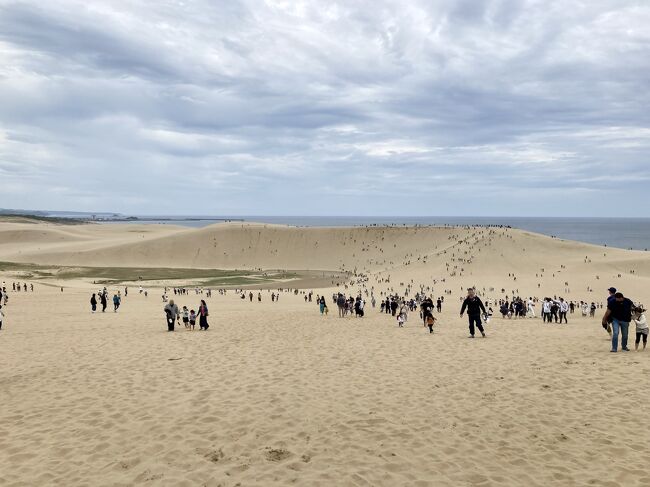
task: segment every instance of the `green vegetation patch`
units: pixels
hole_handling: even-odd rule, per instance
[[[149,268],[57,266],[4,262],[0,262],[0,271],[13,272],[21,272],[21,278],[28,279],[58,279],[62,280],[83,279],[91,279],[100,284],[116,284],[126,282],[151,281],[176,281],[187,282],[192,281],[191,285],[212,286],[244,286],[299,278],[300,274],[294,272],[272,271],[232,270],[208,269],[174,268]]]
[[[79,225],[88,224],[87,220],[76,218],[53,217],[23,214],[0,214],[0,221],[16,223],[51,223],[65,225]]]

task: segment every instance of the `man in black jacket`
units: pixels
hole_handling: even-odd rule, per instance
[[[469,288],[467,297],[464,301],[461,309],[460,316],[462,318],[466,308],[467,310],[469,321],[470,338],[474,338],[475,330],[475,325],[481,333],[484,338],[486,335],[483,328],[481,318],[481,312],[486,313],[485,307],[479,297],[476,296],[474,288]]]
[[[338,309],[339,314],[339,318],[343,318],[345,315],[345,306],[346,300],[343,294],[339,292],[336,302]]]
[[[617,352],[618,346],[618,341],[619,329],[622,335],[621,344],[622,351],[630,351],[627,346],[629,325],[632,319],[632,311],[634,307],[634,303],[619,292],[615,292],[613,301],[608,299],[607,310],[602,320],[602,325],[605,326],[611,319],[613,332],[612,335],[612,345],[611,352]]]
[[[432,315],[433,306],[433,302],[431,298],[427,297],[428,298],[425,298],[421,305],[421,313],[423,320],[424,325],[428,324],[427,323],[427,317],[431,315]]]
[[[394,297],[391,302],[391,310],[392,316],[396,316],[397,310],[399,305],[398,302],[398,298],[396,297]]]

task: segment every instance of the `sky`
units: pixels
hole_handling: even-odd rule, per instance
[[[0,0],[0,207],[141,214],[260,215],[371,215],[650,216],[650,1],[606,0],[350,0],[342,1],[236,0],[154,1]]]

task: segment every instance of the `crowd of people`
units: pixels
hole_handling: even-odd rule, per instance
[[[486,337],[485,323],[489,322],[493,314],[492,304],[496,305],[503,319],[540,318],[545,323],[568,324],[568,316],[580,311],[583,317],[594,317],[598,309],[605,309],[601,324],[611,338],[611,352],[618,352],[620,336],[620,350],[628,352],[629,326],[635,326],[635,350],[647,348],[649,329],[643,306],[626,297],[614,287],[610,288],[606,304],[586,301],[567,301],[563,297],[525,298],[517,297],[483,301],[475,287],[470,287],[461,301],[460,317],[467,315],[470,338],[474,338],[477,332]],[[432,335],[439,319],[433,313],[441,314],[445,296],[434,298],[427,296],[433,288],[421,286],[421,290],[410,298],[393,292],[381,293],[379,312],[393,317],[398,327],[403,327],[408,322],[409,314],[418,310],[422,324]],[[173,299],[165,299],[169,290],[165,287],[163,297],[166,304],[163,309],[168,331],[174,331],[181,321],[186,330],[194,330],[198,320],[200,330],[208,330],[208,306],[203,298],[195,311],[183,305],[180,309]],[[360,291],[354,296],[340,292],[332,294],[332,302],[337,308],[339,318],[353,317],[361,318],[365,317],[367,301],[376,309],[375,289]],[[113,305],[113,311],[117,313],[122,303],[122,297],[128,296],[128,287],[124,287],[124,294],[116,289],[110,299],[108,289],[104,287],[90,297],[91,312],[106,312],[110,301]],[[296,289],[280,289],[272,291],[267,290],[273,303],[279,301],[281,291],[296,295],[303,294],[305,302],[313,302],[313,291],[303,291]],[[192,291],[197,295],[212,296],[212,289],[175,287],[170,289],[175,296],[187,296]],[[8,287],[4,281],[0,291],[0,330],[5,316],[4,308],[9,300]],[[235,289],[242,300],[262,302],[262,292],[258,291]],[[323,295],[315,295],[315,301],[322,316],[328,316],[327,298]],[[33,284],[13,282],[10,288],[15,293],[35,290]],[[218,289],[219,295],[226,295],[227,289]],[[146,296],[148,292],[141,287],[139,291]],[[452,294],[445,289],[444,295]],[[384,278],[384,282],[389,283],[389,278]],[[539,305],[540,313],[535,312]],[[407,292],[412,288],[409,284]],[[365,288],[366,278],[363,282]]]
[[[504,319],[537,318],[535,310],[537,304],[541,302],[541,318],[543,323],[569,324],[567,316],[581,309],[583,316],[594,317],[597,309],[604,308],[603,304],[589,303],[585,301],[568,301],[561,297],[545,297],[541,299],[530,297],[526,300],[516,297],[511,300],[505,298],[494,302]],[[603,326],[611,336],[612,342],[611,352],[616,352],[618,348],[618,338],[620,333],[622,350],[627,351],[628,332],[631,322],[636,326],[635,349],[646,348],[649,329],[642,305],[636,305],[614,288],[610,288],[605,314],[603,318]],[[444,296],[439,297],[435,300],[419,292],[411,299],[393,294],[388,295],[381,302],[379,312],[394,317],[398,327],[402,328],[408,320],[409,313],[419,309],[423,325],[432,333],[438,320],[434,315],[434,310],[441,314]],[[493,311],[489,300],[484,303],[479,296],[475,287],[470,287],[462,301],[460,313],[461,319],[466,313],[468,318],[469,338],[474,338],[477,330],[483,338],[487,336],[483,325],[491,319]],[[356,297],[339,292],[332,296],[333,303],[337,306],[339,319],[354,315],[359,318],[364,316],[365,301],[360,292]],[[317,296],[317,302],[321,315],[328,315],[327,303],[324,296]],[[371,297],[374,307],[375,303],[374,293]]]
[[[23,282],[21,286],[21,282],[12,282],[12,290],[15,292],[22,292],[20,291],[27,292],[28,290],[28,284]],[[29,283],[29,289],[32,293],[34,291],[34,287],[33,283]],[[5,294],[6,292],[6,287],[5,289]]]
[[[583,316],[595,316],[595,311],[605,305],[580,301],[567,301],[562,297],[527,298],[514,297],[494,300],[503,319],[537,318],[536,305],[540,304],[542,323],[568,324],[567,316],[581,309]],[[607,306],[602,322],[612,341],[611,351],[616,353],[620,334],[622,351],[628,351],[629,326],[632,322],[636,328],[635,349],[647,347],[648,327],[643,306],[635,304],[614,288],[610,288]],[[408,321],[409,315],[419,309],[422,324],[432,335],[438,320],[433,312],[441,313],[446,296],[431,298],[421,291],[416,293],[412,298],[387,293],[381,300],[379,312],[393,317],[400,328]],[[468,318],[469,338],[474,338],[477,332],[483,337],[487,337],[484,325],[492,319],[493,311],[490,300],[483,301],[475,288],[471,286],[462,300],[460,312],[461,319],[466,313]],[[208,330],[208,307],[205,300],[201,300],[197,310],[183,306],[179,309],[175,302],[164,298],[165,303],[164,310],[168,331],[174,331],[181,319],[186,330],[194,330],[198,319],[200,330]],[[352,317],[363,318],[366,312],[366,299],[360,291],[355,297],[341,292],[332,294],[332,301],[338,310],[338,318]],[[93,294],[90,301],[92,313],[96,312],[99,304],[102,312],[106,311],[110,299],[106,287]],[[269,291],[272,302],[278,302],[281,291],[304,295],[305,302],[313,302],[313,292],[294,290]],[[262,292],[235,290],[242,300],[262,302]],[[322,316],[327,316],[329,312],[326,296],[316,295],[315,301]],[[112,295],[113,311],[117,312],[121,304],[122,296],[119,290]],[[213,291],[194,287],[194,294],[210,297]],[[187,288],[172,288],[175,296],[185,296],[190,292]],[[373,291],[365,292],[373,308],[377,307]],[[8,299],[5,287],[0,292],[0,304]],[[14,289],[27,290],[27,285],[17,284]],[[227,291],[220,288],[219,295],[225,295]],[[128,288],[124,287],[124,296],[128,295]],[[168,294],[165,287],[164,297]]]
[[[96,293],[93,293],[90,299],[91,308],[91,312],[93,313],[97,312],[98,298],[102,308],[101,311],[105,312],[107,308],[109,299],[108,292],[106,287],[105,287]],[[112,299],[114,312],[117,312],[121,304],[122,300],[122,296],[119,290],[114,293]],[[128,291],[125,287],[125,296],[128,295]]]
[[[0,330],[2,330],[3,323],[5,316],[5,312],[3,308],[7,306],[9,301],[9,294],[6,283],[7,282],[3,281],[0,287]],[[32,293],[34,291],[34,287],[33,283],[28,284],[26,283],[12,282],[12,291],[17,292],[27,292],[28,288]]]
[[[506,298],[494,301],[504,319],[537,318],[536,305],[541,303],[541,318],[544,323],[568,324],[567,316],[580,309],[584,315],[594,316],[597,309],[605,306],[594,303],[567,301],[562,297],[529,298],[525,300],[519,297],[511,299]],[[617,352],[619,335],[621,336],[621,350],[628,351],[629,324],[634,323],[636,330],[635,348],[647,347],[648,327],[643,306],[635,304],[614,288],[610,288],[606,311],[602,321],[612,340],[611,352]],[[403,327],[412,312],[419,311],[423,326],[432,334],[438,321],[433,312],[441,313],[445,297],[441,296],[434,300],[423,292],[417,292],[412,299],[389,293],[381,300],[379,312],[394,317],[398,327]],[[165,301],[164,309],[168,331],[174,331],[181,320],[187,330],[194,330],[198,319],[200,330],[208,330],[208,306],[203,298],[196,311],[183,306],[179,309],[173,299]],[[469,337],[474,338],[477,332],[486,337],[484,325],[493,315],[490,299],[484,303],[472,286],[462,300],[460,312],[461,319],[467,313]],[[332,302],[337,308],[339,318],[351,317],[364,318],[366,310],[366,300],[360,291],[357,296],[347,296],[342,292],[332,294]],[[102,313],[106,311],[109,299],[106,287],[93,294],[90,301],[92,313],[96,312],[99,303]],[[244,300],[262,302],[262,292],[234,290]],[[316,303],[322,316],[327,316],[329,312],[326,296],[316,295]],[[303,293],[305,302],[313,302],[313,292],[296,290],[285,290],[297,295]],[[118,312],[122,297],[119,290],[113,294],[113,311]],[[195,287],[195,294],[210,297],[213,291]],[[173,288],[174,295],[187,296],[188,288]],[[280,294],[280,290],[271,292],[271,302],[278,302]],[[376,307],[375,293],[369,292],[372,308]],[[217,291],[224,296],[227,290]],[[124,288],[124,294],[128,296],[128,288]],[[0,290],[0,304],[4,294]],[[6,305],[7,294],[5,289],[4,296]]]
[[[198,316],[200,330],[207,330],[209,326],[207,318],[209,317],[208,307],[205,300],[201,298],[197,313],[194,309],[188,310],[187,306],[183,306],[180,311],[178,307],[172,298],[163,308],[166,318],[168,332],[173,332],[177,323],[180,325],[181,318],[185,329],[194,331],[197,318]]]

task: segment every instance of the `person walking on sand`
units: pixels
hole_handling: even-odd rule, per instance
[[[2,307],[0,304],[0,331],[2,328],[4,316],[3,309],[2,311]],[[645,341],[644,343],[644,349],[645,347]]]
[[[469,322],[469,328],[470,334],[469,338],[474,338],[475,332],[475,325],[483,336],[486,337],[481,320],[481,313],[488,314],[480,298],[476,296],[474,288],[469,288],[467,296],[463,302],[459,317],[463,317],[465,310],[467,311]]]
[[[94,292],[90,300],[91,307],[92,313],[95,313],[97,308],[97,302],[96,295]]]
[[[191,309],[189,313],[189,325],[191,330],[193,330],[195,329],[196,317],[195,310]]]
[[[430,334],[434,333],[433,332],[433,326],[435,325],[436,319],[430,312],[426,318],[426,325],[429,329]]]
[[[559,320],[558,311],[559,313],[560,304],[557,300],[553,299],[552,301],[551,299],[551,319],[553,320],[548,322],[554,322],[557,324]]]
[[[420,305],[420,314],[423,320],[423,324],[426,324],[426,319],[429,314],[432,314],[433,306],[433,302],[431,298],[426,296]]]
[[[536,317],[535,310],[535,306],[531,296],[529,299],[527,303],[527,317],[531,318],[535,318]]]
[[[198,310],[200,330],[206,330],[210,327],[207,320],[208,315],[209,316],[207,304],[206,304],[205,300],[201,300],[201,303]]]
[[[398,307],[399,305],[396,297],[395,296],[391,302],[391,306],[390,304],[392,316],[396,316]]]
[[[168,328],[168,332],[173,332],[174,330],[175,324],[179,316],[179,310],[177,306],[172,298],[164,307],[164,311],[166,315],[167,326]]]
[[[397,321],[398,327],[403,328],[403,325],[405,321],[404,316],[401,312],[398,316],[397,314]]]
[[[114,312],[117,312],[121,302],[121,298],[120,297],[118,294],[114,294],[113,299],[114,308]]]
[[[181,311],[181,315],[183,323],[186,329],[189,329],[189,311],[187,307],[188,306],[183,306]]]
[[[420,307],[422,308],[421,313],[423,318],[423,322],[425,326],[428,325],[429,319],[431,317],[433,317],[433,309],[431,301],[430,302],[427,298]]]
[[[629,326],[632,318],[632,310],[634,306],[632,301],[619,292],[616,292],[614,300],[608,302],[607,309],[602,321],[602,325],[606,327],[611,317],[612,329],[612,343],[611,352],[617,352],[618,346],[618,341],[619,329],[622,335],[621,342],[621,349],[624,351],[630,351],[627,346]]]
[[[634,315],[633,320],[636,326],[635,350],[638,350],[641,339],[643,339],[643,349],[646,349],[648,337],[649,329],[645,315],[645,310],[641,307],[637,307],[634,311]]]
[[[561,324],[564,319],[565,324],[568,324],[567,315],[568,309],[569,311],[569,306],[567,302],[561,297],[559,301],[559,323]]]
[[[543,304],[542,305],[542,309],[543,321],[545,324],[547,321],[551,324],[551,303],[550,298],[544,298]]]
[[[102,312],[105,312],[107,305],[107,297],[105,292],[100,292],[100,300],[102,307]]]
[[[609,305],[610,303],[615,301],[615,295],[617,291],[617,289],[611,286],[608,290],[607,304]],[[611,339],[612,335],[612,331],[611,324],[612,322],[611,317],[605,326],[605,324],[603,324],[603,328],[607,331]]]
[[[345,315],[345,306],[346,302],[345,298],[342,293],[339,293],[336,302],[338,309],[339,314],[339,318],[343,318]]]

